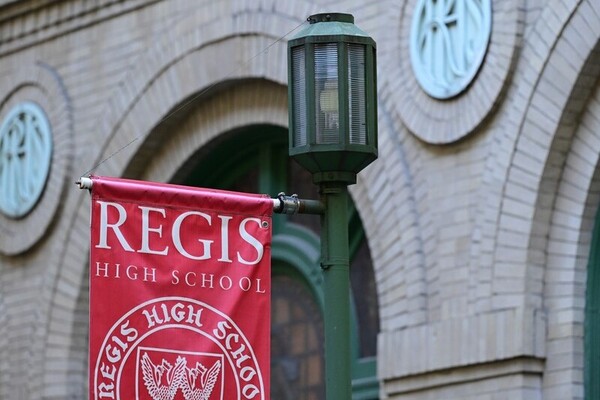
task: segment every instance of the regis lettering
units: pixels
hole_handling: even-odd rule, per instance
[[[255,217],[239,218],[232,216],[211,214],[198,211],[177,211],[166,208],[128,205],[98,200],[99,224],[95,248],[110,250],[118,246],[124,251],[166,256],[175,252],[188,259],[199,261],[215,259],[220,262],[229,263],[237,262],[244,265],[256,265],[262,260],[264,253],[264,245],[255,235],[256,230],[261,228],[261,220]],[[230,242],[236,242],[236,253],[232,256],[230,252]]]

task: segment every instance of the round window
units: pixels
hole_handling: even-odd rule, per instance
[[[50,170],[52,155],[52,141],[50,125],[46,116],[41,107],[32,102],[23,102],[16,105],[7,115],[0,128],[0,212],[10,218],[20,218],[26,215],[35,207],[43,192]]]
[[[483,61],[491,35],[492,21],[492,7],[491,0],[418,0],[413,17],[410,38],[410,58],[415,77],[424,91],[431,96],[438,99],[447,99],[457,95],[467,88],[477,73]]]

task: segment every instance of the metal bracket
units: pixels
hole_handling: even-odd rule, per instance
[[[312,214],[321,215],[325,213],[325,207],[323,203],[318,200],[299,199],[297,195],[288,196],[282,192],[278,194],[277,199],[273,199],[273,209],[274,213],[285,214]]]
[[[86,189],[91,190],[93,185],[93,182],[91,178],[86,177],[82,177],[77,181],[74,183],[79,186],[79,189]]]

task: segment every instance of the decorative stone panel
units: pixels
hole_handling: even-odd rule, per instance
[[[423,141],[433,144],[448,144],[463,138],[477,129],[492,113],[500,101],[508,83],[518,50],[522,27],[522,0],[500,0],[492,2],[491,23],[491,34],[485,55],[478,70],[473,72],[468,84],[461,84],[459,90],[454,90],[451,96],[440,96],[434,97],[426,92],[418,81],[411,60],[411,48],[412,32],[415,28],[414,14],[422,12],[423,0],[409,0],[402,9],[400,19],[399,34],[394,38],[383,62],[388,68],[383,75],[389,80],[390,85],[382,85],[382,92],[390,96],[403,122],[412,133]]]
[[[48,120],[42,108],[32,101],[25,101],[15,105],[8,113],[0,126],[0,186],[2,190],[0,194],[0,212],[9,218],[18,219],[25,216],[35,207],[45,188],[45,184],[49,173],[53,146],[52,134]]]
[[[72,154],[72,126],[69,100],[58,75],[46,65],[38,64],[32,66],[16,68],[0,79],[0,92],[5,94],[0,103],[0,127],[5,133],[2,148],[4,153],[0,162],[0,168],[6,167],[1,173],[0,188],[4,205],[0,210],[0,253],[7,255],[17,255],[29,249],[44,237],[52,223],[60,207],[60,198],[66,185],[66,177]],[[26,126],[40,139],[31,143],[28,150],[21,146],[18,152],[16,140]],[[21,197],[22,206],[13,206],[16,198],[15,187],[21,185],[17,180],[29,179],[30,194]],[[34,165],[39,171],[26,170]],[[20,163],[13,162],[16,157],[21,157]],[[17,164],[24,168],[18,170]],[[9,135],[10,128],[14,133]]]

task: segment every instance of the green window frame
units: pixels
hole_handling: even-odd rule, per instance
[[[585,399],[600,399],[600,363],[600,208],[596,216],[590,251],[587,274],[585,312],[584,333],[584,377]]]

